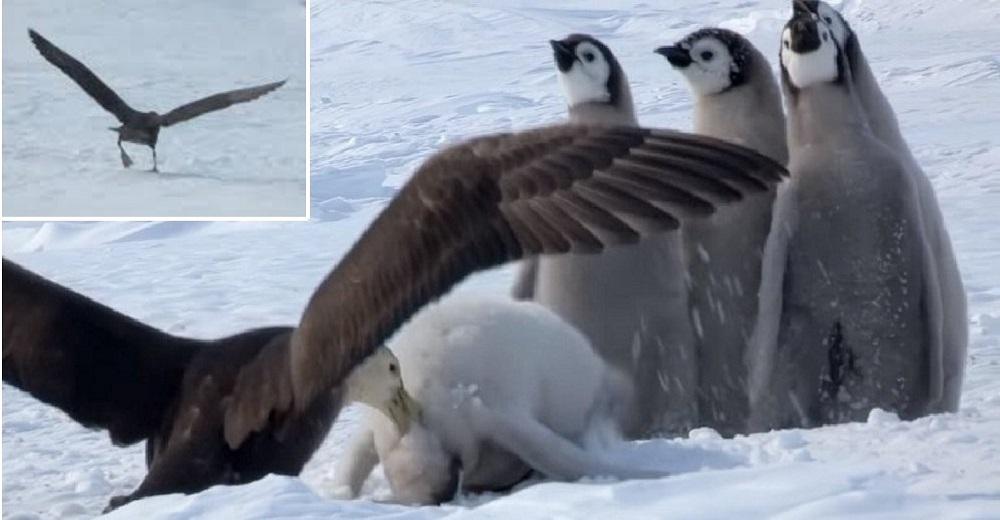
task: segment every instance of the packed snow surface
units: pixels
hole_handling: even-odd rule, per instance
[[[424,156],[464,136],[558,121],[565,114],[547,40],[586,31],[604,40],[619,57],[632,83],[640,120],[647,125],[690,128],[690,98],[682,80],[653,50],[703,25],[722,25],[745,33],[775,63],[781,26],[791,10],[786,0],[622,2],[599,0],[565,2],[438,0],[324,0],[312,4],[312,221],[307,223],[61,223],[5,225],[4,256],[171,333],[212,338],[263,324],[293,324],[314,287]],[[708,430],[695,430],[685,439],[613,444],[605,449],[615,461],[671,468],[675,475],[656,481],[531,483],[506,494],[463,496],[441,507],[414,508],[386,503],[388,487],[378,470],[359,501],[330,500],[334,465],[359,417],[358,408],[348,408],[300,478],[272,477],[241,487],[217,487],[196,495],[155,497],[122,507],[113,518],[232,519],[275,518],[773,518],[1000,519],[1000,200],[1000,3],[990,0],[857,0],[837,3],[854,26],[915,153],[936,188],[968,289],[971,342],[961,411],[907,422],[877,410],[864,423],[767,433],[725,440]],[[144,475],[142,445],[114,449],[104,433],[87,431],[16,390],[3,388],[3,518],[91,518],[99,513],[110,495],[131,491]],[[121,183],[137,172],[119,172],[113,142],[93,141],[106,119],[93,105],[55,74],[32,89],[59,93],[77,117],[43,140],[33,126],[4,140],[5,167],[9,156],[43,157],[74,175],[110,175]],[[186,163],[221,146],[234,146],[240,161],[268,162],[282,156],[226,138],[199,139],[189,128],[164,132],[164,170],[216,175],[231,168],[218,151],[208,163]],[[295,16],[296,2],[201,2],[172,0],[172,20],[198,25]],[[508,267],[472,277],[458,291],[505,294],[513,272]],[[56,41],[76,51],[98,43],[70,33],[56,40],[61,23],[36,23]],[[267,103],[295,103],[277,96],[241,108],[241,122],[260,115]],[[8,114],[8,62],[4,60],[4,117],[25,118],[28,102]],[[247,72],[210,66],[223,85],[244,80]],[[4,16],[4,47],[24,45],[23,27],[9,34]],[[157,103],[172,101],[143,91],[138,78],[128,91]],[[108,68],[143,60],[141,52],[101,63]],[[188,46],[161,38],[152,43],[124,37],[131,45]],[[202,85],[203,74],[186,78],[164,72],[164,79]],[[25,60],[20,60],[12,81],[30,81]],[[276,73],[264,59],[257,68],[265,79]],[[192,42],[199,63],[209,55]],[[201,20],[200,9],[212,12],[214,22]]]
[[[72,0],[8,0],[3,3],[3,216],[8,217],[306,217],[307,168],[306,147],[306,10],[295,2],[264,0],[99,0],[83,2]],[[165,113],[176,107],[219,92],[287,79],[287,84],[262,97],[162,129],[157,146],[159,173],[153,173],[150,148],[125,142],[124,147],[135,163],[127,170],[120,161],[116,135],[107,128],[121,124],[68,77],[41,56],[27,36],[31,27],[92,70],[135,110]]]

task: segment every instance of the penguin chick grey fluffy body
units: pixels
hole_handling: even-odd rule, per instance
[[[626,436],[636,438],[659,434],[674,435],[687,433],[697,422],[697,362],[694,330],[689,318],[684,266],[680,235],[668,234],[591,256],[575,255],[532,259],[523,264],[514,285],[514,298],[529,298],[551,309],[583,333],[603,359],[628,375],[636,388],[634,410],[621,424]],[[591,36],[575,34],[552,44],[559,82],[568,105],[570,123],[637,126],[637,121],[627,78],[619,62],[607,46]]]
[[[700,425],[711,427],[726,437],[745,432],[749,409],[745,355],[756,317],[762,252],[769,231],[774,192],[748,195],[738,208],[720,208],[707,220],[684,222],[681,233],[690,286],[691,316],[697,335]],[[781,93],[767,60],[746,38],[733,31],[720,28],[703,28],[689,34],[675,44],[656,49],[686,80],[694,98],[694,132],[719,138],[749,147],[784,164],[788,158]]]
[[[926,414],[930,402],[928,357],[930,328],[925,320],[928,296],[924,276],[925,255],[918,197],[903,160],[873,134],[851,79],[851,70],[828,25],[810,15],[796,13],[783,30],[781,49],[782,84],[787,102],[791,181],[779,191],[772,228],[765,250],[758,321],[751,345],[751,431],[861,421],[876,407],[897,412],[904,420]]]
[[[932,377],[938,381],[932,384],[936,397],[931,406],[930,412],[956,412],[959,405],[968,345],[967,297],[952,245],[934,189],[929,179],[914,157],[900,130],[896,116],[886,96],[882,91],[862,49],[858,37],[840,13],[823,1],[809,0],[798,5],[797,9],[809,11],[829,26],[834,37],[842,47],[851,71],[852,83],[874,135],[897,153],[914,181],[918,196],[928,258],[924,275],[925,283],[929,284],[930,314],[927,318],[937,330],[932,334]]]

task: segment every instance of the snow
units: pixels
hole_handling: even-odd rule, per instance
[[[13,0],[4,2],[3,19],[3,204],[5,217],[306,217],[306,10],[295,2],[264,0],[223,0],[208,2],[177,0],[93,1],[89,2]],[[287,79],[285,86],[254,101],[237,105],[162,130],[157,145],[160,174],[149,173],[153,163],[149,147],[127,143],[123,146],[136,163],[128,170],[121,165],[115,134],[106,129],[119,124],[68,77],[41,57],[26,35],[31,27],[91,69],[135,109],[160,113],[218,92]]]
[[[323,0],[312,5],[312,221],[305,223],[21,223],[3,226],[4,256],[167,331],[201,337],[219,336],[253,326],[294,323],[313,288],[425,155],[461,136],[556,121],[566,115],[547,41],[574,32],[591,32],[615,50],[632,81],[640,122],[690,129],[690,97],[682,79],[651,51],[702,25],[719,24],[744,32],[775,63],[780,29],[790,10],[786,0],[744,0],[738,4],[689,0],[662,2],[595,0],[564,2],[441,0]],[[773,432],[725,440],[702,428],[686,439],[626,443],[613,447],[616,462],[667,466],[676,475],[656,481],[537,483],[503,494],[465,496],[441,507],[414,508],[382,503],[389,491],[384,479],[374,478],[359,501],[330,501],[334,467],[361,416],[357,407],[345,410],[329,438],[299,478],[272,477],[241,487],[217,487],[197,495],[155,497],[129,505],[110,516],[118,518],[619,518],[1000,518],[1000,270],[1000,105],[997,101],[1000,4],[989,0],[854,0],[843,3],[916,156],[936,188],[969,293],[970,347],[961,411],[904,423],[878,410],[866,422],[810,430]],[[110,495],[131,491],[144,475],[142,447],[114,448],[104,433],[87,431],[17,390],[3,389],[3,518],[91,518],[100,512]],[[91,106],[87,124],[73,122],[58,132],[73,132],[74,147],[51,151],[87,162],[73,171],[115,171],[114,143],[92,142],[105,117]],[[294,16],[299,2],[217,2],[209,9],[220,24],[229,16],[247,24],[248,13]],[[164,169],[179,169],[203,140],[184,129],[163,150]],[[458,290],[469,293],[504,294],[513,272],[507,267],[474,277]],[[201,24],[201,15],[182,8],[203,2],[173,0],[171,17]],[[67,142],[64,135],[33,141],[17,152],[36,157],[49,142]],[[70,49],[94,43],[56,39],[63,24],[36,27]],[[4,53],[23,43],[23,28],[4,32]],[[4,141],[7,175],[17,175],[8,154],[19,135],[12,130]],[[4,30],[14,24],[20,2],[5,2]],[[8,115],[8,69],[4,59],[4,118]],[[249,119],[278,96],[241,111]],[[219,71],[231,81],[242,81],[246,71]],[[85,102],[70,87],[66,103]],[[248,162],[258,151],[239,148]],[[211,175],[221,164],[200,167]],[[42,81],[35,88],[57,88]]]

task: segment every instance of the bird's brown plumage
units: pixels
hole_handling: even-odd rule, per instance
[[[105,109],[113,114],[120,122],[125,123],[138,114],[130,106],[85,65],[53,44],[34,30],[29,29],[29,37],[42,56],[68,76]]]
[[[286,81],[281,81],[219,93],[185,104],[159,116],[159,123],[164,126],[170,126],[210,112],[226,108],[234,104],[248,102],[258,98],[284,85]]]
[[[2,262],[3,280],[3,326],[2,371],[3,381],[29,392],[35,397],[65,411],[71,418],[87,427],[107,429],[113,441],[119,445],[135,443],[146,438],[159,428],[166,409],[177,393],[185,367],[197,349],[196,342],[183,341],[121,314],[90,299],[43,278],[4,258]]]
[[[559,125],[520,132],[480,137],[449,147],[428,159],[314,292],[291,340],[287,370],[256,366],[242,372],[226,409],[225,432],[229,446],[238,446],[245,437],[337,388],[352,368],[381,344],[421,306],[436,299],[471,273],[530,255],[601,251],[607,245],[634,243],[643,235],[676,228],[683,213],[710,213],[714,203],[734,201],[741,192],[765,190],[787,173],[781,165],[753,151],[714,139],[667,130],[571,125]]]
[[[265,432],[248,439],[236,449],[230,451],[222,436],[223,398],[230,394],[238,373],[249,361],[260,358],[284,361],[292,327],[264,327],[213,340],[198,340],[170,335],[127,316],[55,282],[46,279],[4,258],[3,263],[3,381],[60,410],[85,427],[107,430],[113,442],[121,446],[147,440],[147,475],[133,493],[112,498],[109,509],[148,495],[199,491],[213,485],[254,481],[270,473],[296,475],[325,437],[337,413],[335,395],[317,401],[315,406],[286,419],[281,432]]]

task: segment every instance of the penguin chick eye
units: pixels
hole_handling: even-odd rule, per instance
[[[703,60],[706,61],[710,61],[713,59],[714,55],[715,54],[711,51],[702,51],[700,55]]]
[[[595,58],[595,56],[592,52],[588,51],[584,53],[583,54],[583,59],[587,62],[593,62]]]
[[[828,24],[832,24],[832,17],[828,16],[824,16],[826,17],[823,17],[824,21]]]
[[[398,367],[395,363],[391,363],[389,366],[389,370],[391,373],[395,373],[398,371]]]
[[[785,49],[789,49],[790,47],[789,41],[788,40],[784,40],[786,41],[783,41],[783,45]]]

